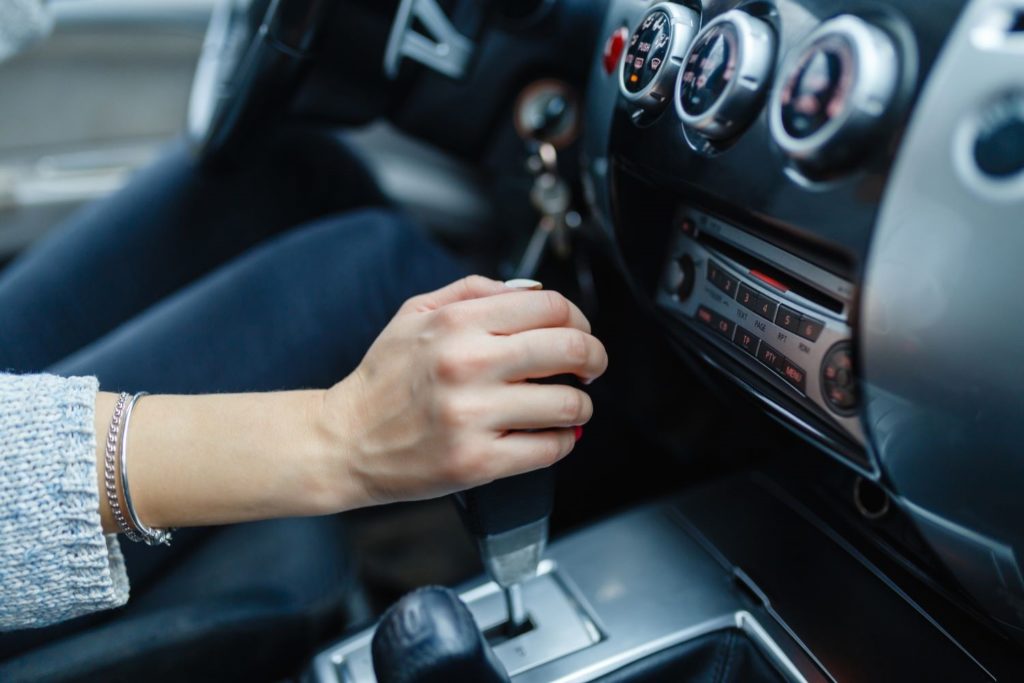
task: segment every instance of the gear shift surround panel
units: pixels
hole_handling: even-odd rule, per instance
[[[489,643],[498,661],[505,666],[514,683],[588,683],[640,660],[709,634],[731,629],[744,632],[789,683],[810,683],[826,680],[808,655],[760,603],[751,601],[750,591],[742,588],[725,566],[690,532],[684,519],[670,503],[660,503],[628,511],[570,534],[552,543],[534,578],[523,582],[525,610],[534,627],[504,641],[494,640]],[[376,683],[370,655],[373,628],[350,636],[320,653],[311,663],[311,683]],[[501,587],[482,578],[458,591],[484,634],[502,626],[508,615]]]
[[[511,677],[584,649],[602,641],[605,637],[594,618],[584,605],[576,590],[559,571],[554,561],[541,561],[536,577],[523,583],[524,600],[531,627],[512,639],[503,636],[509,618],[502,589],[492,581],[460,594],[482,632],[499,636],[491,643],[494,654]],[[374,681],[370,644],[374,631],[370,631],[347,642],[331,653],[340,682]]]
[[[523,596],[528,618],[533,627],[516,637],[492,644],[494,652],[510,675],[515,675],[593,645],[601,641],[603,636],[594,619],[581,604],[564,578],[560,575],[554,562],[542,560],[536,577],[523,583]],[[493,583],[488,583],[461,595],[484,633],[500,633],[509,618],[502,590]]]

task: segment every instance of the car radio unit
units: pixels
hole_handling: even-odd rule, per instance
[[[794,402],[838,430],[863,450],[867,441],[857,415],[858,404],[853,337],[849,321],[854,289],[850,282],[708,214],[684,208],[678,214],[677,225],[657,296],[657,306],[771,385],[776,395]],[[862,469],[871,469],[869,459],[846,448],[842,454]],[[763,400],[782,410],[781,402],[762,395]]]

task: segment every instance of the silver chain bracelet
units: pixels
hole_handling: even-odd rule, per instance
[[[115,407],[106,438],[104,464],[104,479],[107,498],[111,512],[120,531],[132,541],[139,542],[143,540],[129,525],[123,513],[120,503],[116,486],[116,469],[115,460],[118,438],[120,434],[122,417],[129,394],[122,392],[119,397]]]
[[[150,528],[141,522],[134,507],[128,482],[127,469],[127,440],[131,416],[137,401],[148,393],[140,392],[131,397],[123,391],[119,396],[110,425],[105,446],[104,469],[104,480],[108,503],[119,530],[128,538],[135,542],[143,542],[149,545],[169,545],[172,537],[171,530],[157,529]],[[119,500],[117,486],[117,464],[120,465],[120,487],[125,501],[126,517]]]
[[[137,531],[137,535],[141,536],[140,540],[151,546],[158,545],[170,545],[172,537],[172,531],[168,529],[155,529],[147,526],[139,519],[132,500],[129,484],[127,464],[127,448],[130,423],[134,408],[140,399],[149,394],[145,392],[139,392],[134,395],[128,403],[124,415],[124,427],[122,431],[120,446],[120,480],[122,492],[125,500],[127,511],[132,523]]]

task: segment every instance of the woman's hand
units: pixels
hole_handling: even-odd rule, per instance
[[[570,386],[531,383],[526,380],[572,373],[588,384],[608,367],[604,346],[590,334],[590,325],[578,308],[556,292],[513,290],[502,283],[474,276],[432,293],[409,299],[377,339],[355,372],[324,394],[319,428],[334,446],[328,478],[340,478],[336,506],[344,508],[437,496],[553,464],[573,450],[578,427],[590,419],[594,408],[587,394]]]
[[[140,519],[157,528],[229,523],[288,516],[326,514],[373,504],[437,496],[554,463],[574,448],[574,428],[589,421],[593,407],[587,394],[569,386],[528,383],[529,379],[572,373],[589,382],[604,372],[608,358],[579,310],[556,292],[518,291],[484,278],[472,277],[407,302],[375,342],[356,371],[329,390],[190,396],[150,396],[138,403],[132,422],[129,452],[131,488]],[[117,396],[100,392],[96,405],[96,434],[105,434]],[[104,438],[98,438],[96,458],[97,490],[104,491]],[[100,513],[106,531],[118,530],[104,495],[100,497]]]

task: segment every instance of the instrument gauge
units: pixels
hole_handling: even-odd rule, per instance
[[[668,101],[684,54],[692,41],[699,24],[699,16],[694,10],[672,3],[655,4],[646,14],[627,41],[620,72],[620,90],[623,96],[642,110],[653,111],[664,107]]]
[[[796,139],[804,139],[817,132],[841,115],[854,83],[856,66],[851,47],[846,38],[840,35],[831,35],[826,37],[811,50],[804,53],[794,71],[783,85],[780,99],[782,124],[787,134]]]
[[[869,146],[871,137],[880,129],[892,107],[900,75],[898,51],[892,39],[881,29],[853,15],[841,15],[822,24],[795,49],[773,91],[770,106],[770,128],[776,143],[799,165],[815,169],[842,166],[850,163]]]
[[[775,59],[775,36],[769,24],[740,10],[732,10],[711,21],[698,35],[685,58],[676,88],[676,110],[684,125],[709,139],[720,139],[733,136],[755,116],[763,99]]]

